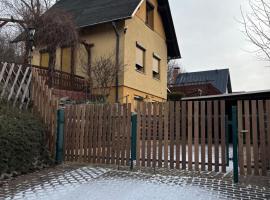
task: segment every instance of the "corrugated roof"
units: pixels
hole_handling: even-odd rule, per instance
[[[222,70],[217,70],[203,71],[197,72],[183,73],[179,74],[176,80],[176,85],[184,85],[201,84],[210,83],[215,87],[222,93],[226,93],[228,87],[228,92],[231,93],[232,91],[230,76],[229,69],[220,69]]]

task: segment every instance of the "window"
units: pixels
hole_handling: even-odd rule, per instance
[[[154,7],[151,3],[147,1],[146,4],[146,23],[149,27],[153,29],[154,27]]]
[[[144,72],[145,58],[145,49],[139,45],[137,43],[136,52],[136,70],[142,72]]]
[[[40,66],[44,67],[48,67],[49,65],[49,53],[46,51],[41,51],[40,54]]]
[[[62,48],[61,51],[61,71],[69,73],[71,73],[71,48],[69,47],[65,48]]]
[[[156,57],[158,56],[153,55],[153,67],[152,71],[153,75],[153,78],[158,79],[160,79],[160,58]]]

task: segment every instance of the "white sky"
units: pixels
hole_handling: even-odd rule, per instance
[[[246,0],[226,0],[222,1],[218,0],[169,0],[182,56],[181,63],[186,71],[196,71],[216,69],[229,68],[231,75],[233,91],[246,91],[270,89],[270,67],[264,67],[266,66],[270,66],[270,63],[261,61],[253,54],[247,51],[251,48],[251,44],[246,40],[245,35],[241,32],[242,26],[237,20],[241,19],[240,5],[244,8],[247,4]]]

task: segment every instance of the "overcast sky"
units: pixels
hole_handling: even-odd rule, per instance
[[[227,0],[223,1],[217,0],[169,0],[171,7],[182,57],[180,61],[184,68],[187,72],[206,70],[228,68],[230,69],[233,91],[246,91],[270,89],[270,67],[264,67],[270,64],[259,60],[256,56],[247,51],[251,49],[251,44],[246,39],[244,35],[241,31],[241,24],[236,21],[241,19],[240,6],[247,6],[246,0]]]

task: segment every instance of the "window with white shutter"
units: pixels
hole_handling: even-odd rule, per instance
[[[153,78],[160,79],[160,59],[158,57],[154,56],[153,57],[153,70],[152,68],[153,74]]]
[[[136,50],[136,70],[143,72],[144,72],[145,58],[145,49],[140,46],[137,43]]]

